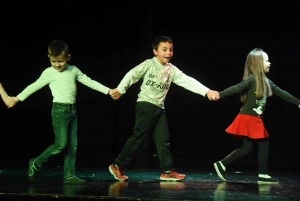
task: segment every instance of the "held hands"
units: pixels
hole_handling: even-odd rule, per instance
[[[11,108],[15,106],[18,101],[19,103],[19,99],[16,97],[11,97],[7,95],[3,96],[2,97],[2,98],[5,104],[8,108]]]
[[[121,95],[117,89],[110,89],[109,92],[109,94],[113,100],[116,100],[120,98],[121,96]]]
[[[210,90],[209,90],[206,95],[210,101],[216,101],[220,99],[219,92],[218,91]]]

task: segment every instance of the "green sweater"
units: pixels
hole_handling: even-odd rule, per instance
[[[240,111],[240,114],[244,114],[256,116],[262,116],[265,110],[266,105],[267,101],[267,97],[266,96],[264,97],[260,100],[256,99],[256,95],[255,91],[256,87],[255,80],[253,75],[250,75],[246,80],[239,83],[224,90],[220,92],[220,97],[221,99],[232,95],[246,93],[247,97],[247,100],[243,105]],[[281,89],[270,80],[269,80],[272,91],[272,95],[274,95],[278,96],[284,100],[298,106],[300,105],[300,100],[296,98],[289,93],[284,90]]]
[[[75,66],[67,65],[65,69],[61,72],[57,71],[53,67],[49,67],[44,70],[39,78],[33,83],[28,86],[19,94],[16,96],[22,101],[23,101],[32,94],[40,89],[46,85],[49,85],[52,93],[53,98],[53,102],[74,104],[76,101],[76,97],[77,91],[76,84],[76,80],[90,88],[91,88],[104,94],[108,94],[109,88],[95,81],[88,77],[84,74]]]

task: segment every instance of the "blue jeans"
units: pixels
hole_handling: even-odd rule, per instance
[[[76,148],[77,150],[77,112],[75,104],[53,103],[51,115],[52,117],[52,123],[55,136],[55,142],[44,151],[40,156],[36,157],[35,162],[39,167],[42,167],[44,163],[48,161],[49,158],[63,151],[64,151],[64,178],[68,178],[74,176],[75,174]]]

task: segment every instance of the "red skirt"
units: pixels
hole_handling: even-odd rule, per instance
[[[240,114],[238,114],[233,122],[225,131],[229,134],[234,136],[237,137],[241,137],[245,136],[250,138],[253,139],[260,139],[267,138],[269,135],[266,130],[264,126],[263,122],[261,118],[250,115]]]

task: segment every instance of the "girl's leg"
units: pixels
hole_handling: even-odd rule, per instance
[[[241,140],[243,140],[243,146],[240,148],[235,150],[223,159],[221,161],[222,164],[226,167],[233,162],[238,159],[244,156],[249,153],[252,150],[253,146],[253,142],[247,137],[245,137]]]
[[[256,141],[259,147],[258,156],[259,172],[259,174],[267,174],[267,169],[268,157],[269,143],[267,139],[261,139],[263,140],[258,140]]]
[[[258,179],[258,183],[278,183],[278,180],[271,177],[267,174],[268,153],[269,147],[269,143],[267,139],[261,139],[263,140],[258,140],[256,141],[259,147],[258,158],[259,167],[258,174],[259,172]]]
[[[224,181],[226,181],[226,167],[233,162],[238,159],[247,154],[252,150],[253,144],[253,143],[249,138],[245,137],[243,139],[243,146],[240,148],[235,150],[223,159],[222,160],[215,163],[214,164],[215,169],[219,177]]]

